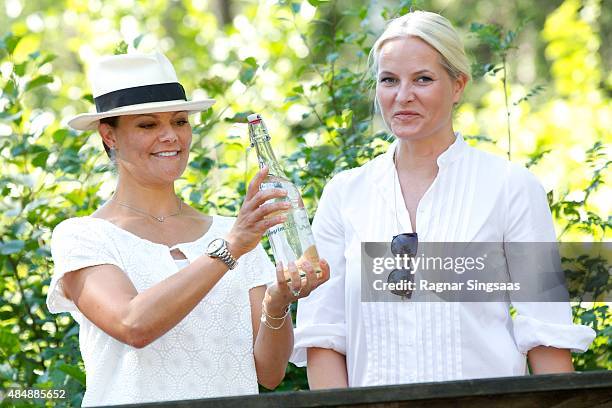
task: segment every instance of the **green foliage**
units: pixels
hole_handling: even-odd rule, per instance
[[[523,102],[525,102],[529,100],[533,97],[539,94],[544,90],[546,89],[545,86],[541,85],[537,85],[531,89],[526,95],[518,99],[517,101],[513,102],[513,106],[516,106]]]
[[[580,371],[597,370],[612,370],[612,314],[607,304],[598,304],[591,308],[579,307],[574,307],[574,323],[586,325],[592,328],[596,331],[597,335],[591,346],[585,353],[573,355],[574,366]]]
[[[125,41],[121,41],[117,46],[114,51],[113,54],[116,55],[126,54],[128,51],[128,45]]]
[[[176,187],[186,202],[203,211],[234,215],[239,209],[248,181],[256,166],[246,140],[246,130],[233,127],[253,111],[264,112],[277,150],[283,152],[289,177],[300,187],[311,215],[326,183],[337,172],[361,165],[387,149],[391,137],[377,122],[372,106],[374,84],[366,65],[369,48],[380,30],[375,21],[380,17],[387,19],[424,6],[424,2],[402,1],[392,8],[383,5],[379,13],[366,2],[347,3],[310,0],[306,2],[283,1],[262,11],[257,2],[247,3],[236,22],[220,28],[213,14],[196,8],[193,2],[151,2],[145,7],[126,7],[116,2],[109,35],[115,41],[96,50],[101,53],[125,53],[131,48],[146,49],[153,34],[170,44],[167,51],[187,89],[196,89],[219,102],[196,118],[189,168]],[[106,21],[102,9],[89,11],[71,2],[63,18],[78,17],[70,28],[80,34],[69,39],[58,28],[36,35],[17,19],[0,41],[0,192],[0,387],[66,388],[71,399],[63,405],[79,405],[84,387],[84,371],[78,347],[78,325],[68,316],[49,315],[44,302],[52,271],[49,244],[52,229],[65,218],[90,214],[109,196],[114,180],[99,140],[90,132],[79,134],[63,127],[60,122],[67,106],[83,112],[94,102],[87,89],[78,55],[88,55],[87,44],[100,44],[91,21]],[[536,84],[518,84],[511,74],[514,52],[519,52],[521,24],[510,30],[498,25],[473,23],[470,9],[456,18],[471,31],[478,42],[469,51],[476,56],[474,94],[467,93],[455,117],[468,142],[497,152],[514,148],[514,160],[522,160],[537,174],[561,173],[563,177],[549,194],[551,209],[564,239],[603,240],[609,234],[611,220],[601,203],[610,166],[601,118],[610,114],[609,97],[587,79],[602,70],[596,63],[576,72],[576,59],[598,60],[588,49],[576,48],[560,27],[575,27],[579,44],[592,44],[598,38],[581,19],[574,0],[567,0],[548,18],[542,39],[550,47],[555,69],[551,77],[537,78]],[[610,369],[611,313],[606,305],[595,303],[574,306],[574,321],[593,327],[599,335],[587,353],[573,356],[577,370]],[[593,272],[599,287],[573,288],[573,295],[605,289],[605,265],[595,257],[569,257],[563,261],[569,276]],[[557,110],[578,111],[585,105],[594,113],[583,128],[559,124]],[[305,370],[291,365],[279,390],[307,389]],[[135,16],[143,29],[130,39],[115,35],[123,18]],[[576,146],[584,152],[584,160],[572,167],[569,158],[558,154]],[[40,8],[51,23],[62,7],[50,2]],[[504,150],[502,138],[512,127],[517,133]],[[568,92],[568,78],[580,78],[580,88]],[[519,95],[510,112],[509,93],[515,87]],[[232,39],[243,36],[245,45],[235,45]],[[313,17],[305,17],[313,6],[317,8]],[[499,112],[507,120],[499,126]],[[62,57],[43,52],[49,48]],[[549,100],[535,97],[546,92]]]
[[[490,24],[472,23],[469,30],[476,35],[483,45],[487,46],[491,50],[493,55],[500,61],[501,65],[496,65],[495,62],[481,63],[475,63],[472,68],[474,77],[481,77],[487,74],[494,76],[501,71],[501,80],[504,92],[504,101],[506,110],[507,124],[508,150],[508,157],[511,161],[511,128],[510,119],[511,113],[508,100],[509,99],[508,86],[508,66],[507,61],[509,51],[517,48],[516,43],[517,35],[519,31],[505,30],[500,26],[496,24]],[[521,100],[527,100],[530,96],[525,96]],[[521,22],[521,27],[522,25],[526,22]]]
[[[569,194],[564,194],[558,201],[551,205],[551,212],[557,217],[564,218],[567,222],[560,235],[560,238],[572,229],[579,229],[588,233],[595,231],[600,230],[601,236],[606,236],[608,231],[612,230],[612,215],[604,218],[592,211],[588,211],[589,199],[594,192],[605,183],[603,176],[612,163],[608,158],[602,143],[598,141],[591,148],[586,151],[586,163],[591,170],[589,179],[590,181],[584,190],[583,199],[571,200],[567,198]],[[585,212],[586,216],[582,213]]]
[[[3,171],[0,180],[2,214],[0,250],[2,305],[0,309],[0,354],[2,358],[0,368],[0,381],[3,386],[16,385],[44,388],[65,388],[72,397],[71,404],[79,404],[82,397],[84,375],[78,345],[78,329],[68,317],[51,315],[46,311],[45,295],[50,279],[50,253],[47,245],[48,235],[54,226],[70,213],[65,210],[66,204],[77,209],[83,205],[82,197],[95,195],[96,185],[87,184],[84,175],[91,170],[92,149],[82,150],[83,145],[75,135],[61,128],[49,134],[32,126],[36,118],[31,109],[24,104],[30,94],[39,88],[54,81],[54,76],[40,73],[41,67],[53,60],[55,56],[31,53],[25,61],[17,63],[13,58],[13,51],[21,38],[9,34],[3,38],[2,62],[13,62],[13,69],[7,79],[2,81],[4,109],[1,123],[11,129],[11,134],[2,140]],[[70,202],[56,208],[58,185],[46,183],[46,175],[59,175],[58,179],[65,182],[80,179],[88,187],[65,196]]]

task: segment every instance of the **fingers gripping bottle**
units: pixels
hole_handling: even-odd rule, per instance
[[[300,272],[300,276],[306,276],[300,268],[301,262],[308,260],[319,275],[320,271],[319,259],[307,212],[300,194],[295,185],[288,180],[284,171],[274,155],[270,142],[270,136],[260,114],[250,114],[248,118],[248,124],[251,147],[255,148],[260,168],[266,165],[269,170],[268,175],[261,185],[260,189],[279,188],[287,191],[287,196],[273,201],[285,200],[290,201],[292,205],[286,213],[287,220],[283,223],[270,228],[267,233],[276,262],[281,262],[285,270],[285,277],[290,281],[287,271],[287,265],[291,262],[295,262]]]

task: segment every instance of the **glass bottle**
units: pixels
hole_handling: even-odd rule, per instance
[[[306,209],[300,194],[295,185],[287,179],[286,174],[274,155],[270,142],[270,136],[261,116],[257,114],[252,114],[247,117],[251,145],[256,151],[260,169],[265,165],[269,168],[268,175],[261,184],[260,189],[279,188],[287,191],[287,197],[272,199],[268,202],[289,201],[292,205],[286,212],[286,221],[269,229],[267,233],[276,262],[281,262],[285,270],[285,277],[290,281],[287,269],[289,262],[295,262],[298,268],[301,277],[306,276],[300,266],[304,260],[308,260],[318,274],[320,273],[319,258]]]

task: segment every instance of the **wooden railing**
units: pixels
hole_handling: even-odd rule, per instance
[[[612,371],[597,371],[566,374],[543,375],[455,381],[443,382],[314,391],[279,392],[256,395],[154,403],[137,405],[149,407],[205,408],[212,407],[257,408],[284,407],[419,407],[427,408],[452,407],[488,408],[493,407],[535,407],[539,408],[552,407],[612,407]]]

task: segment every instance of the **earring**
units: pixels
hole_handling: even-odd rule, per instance
[[[109,150],[110,160],[113,162],[117,161],[116,160],[116,148],[113,146],[114,147],[110,147]]]

